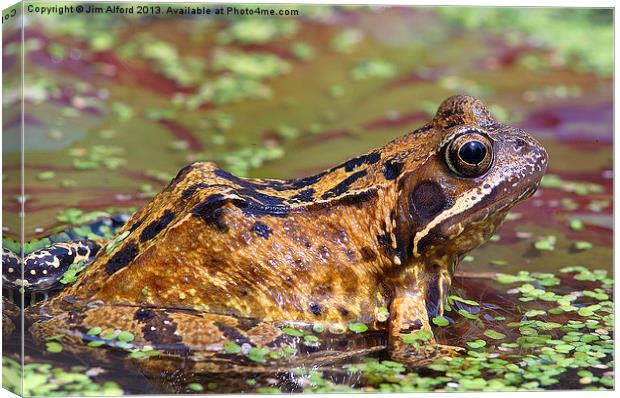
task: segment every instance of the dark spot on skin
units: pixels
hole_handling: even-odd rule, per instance
[[[302,202],[312,202],[314,199],[313,194],[314,196],[315,190],[312,188],[309,189],[303,190],[291,198],[298,200]]]
[[[447,200],[441,188],[434,182],[427,181],[419,184],[413,191],[411,195],[411,203],[413,207],[412,211],[414,215],[426,220],[436,215],[444,209],[447,204]]]
[[[421,329],[422,325],[423,325],[421,321],[421,320],[418,319],[416,320],[410,324],[409,324],[407,328],[403,328],[398,331],[402,334],[407,334],[417,330]]]
[[[145,227],[142,231],[140,235],[140,241],[144,242],[154,238],[156,236],[164,229],[165,229],[174,218],[175,214],[171,210],[166,210],[163,214],[159,219],[152,222]]]
[[[223,334],[228,340],[240,345],[247,343],[253,345],[244,335],[239,332],[237,328],[229,326],[220,322],[214,322],[214,324]]]
[[[222,194],[215,194],[208,197],[202,202],[197,205],[192,211],[192,214],[201,218],[209,225],[214,227],[221,232],[227,232],[228,228],[223,219],[224,213],[223,207],[227,201]]]
[[[403,163],[394,161],[393,160],[389,160],[384,164],[383,169],[383,173],[384,177],[388,180],[395,180],[400,174],[403,168]]]
[[[210,186],[210,184],[204,183],[199,183],[189,187],[182,191],[182,199],[186,200],[190,198],[197,190],[205,188]]]
[[[262,238],[268,239],[272,231],[267,225],[261,222],[257,221],[252,227],[252,231]]]
[[[175,334],[177,326],[173,319],[169,317],[165,311],[158,310],[152,312],[153,316],[145,317],[139,321],[143,323],[142,334],[144,339],[154,344],[155,349],[169,353],[182,354],[188,354],[191,350],[187,346],[182,343],[182,337]]]
[[[140,321],[144,321],[152,318],[156,315],[153,311],[146,309],[141,308],[136,311],[134,315],[134,319]]]
[[[380,153],[376,152],[371,152],[371,153],[364,155],[351,159],[332,169],[332,171],[339,168],[343,167],[346,172],[351,172],[356,168],[365,164],[374,164],[380,160]]]
[[[105,266],[106,271],[110,275],[125,267],[136,257],[138,253],[138,249],[137,245],[133,242],[128,242],[109,259]]]
[[[320,197],[323,199],[327,199],[339,196],[347,192],[352,184],[359,179],[367,175],[367,170],[362,170],[352,174],[343,180],[338,184],[326,192]]]
[[[84,256],[88,253],[89,249],[87,247],[81,246],[77,248],[77,254],[80,256]]]
[[[383,248],[387,250],[391,250],[391,239],[390,234],[386,233],[384,234],[378,234],[376,237],[377,241]]]
[[[369,247],[365,246],[361,248],[361,250],[362,260],[366,262],[371,262],[376,260],[376,255],[374,251]]]
[[[309,309],[312,314],[317,315],[317,316],[322,314],[322,309],[320,305],[317,303],[313,302],[309,304]]]

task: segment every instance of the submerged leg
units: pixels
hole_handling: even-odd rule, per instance
[[[429,319],[425,300],[419,293],[402,294],[394,299],[390,307],[390,319],[388,341],[389,356],[396,361],[415,366],[421,366],[430,362],[437,358],[447,356],[453,357],[464,348],[438,344],[433,334]]]
[[[52,335],[63,347],[63,352],[73,352],[79,355],[89,354],[99,362],[113,363],[121,358],[137,362],[147,373],[180,368],[197,373],[216,373],[241,371],[245,369],[255,371],[265,363],[286,369],[304,364],[321,365],[338,361],[343,359],[384,349],[381,344],[355,344],[354,339],[341,337],[348,345],[328,346],[335,337],[327,332],[314,334],[311,325],[297,326],[293,334],[291,325],[277,322],[266,322],[253,319],[207,313],[186,309],[171,309],[140,307],[124,305],[103,305],[98,307],[67,311],[47,319],[42,319],[31,325],[30,332],[38,344],[44,344]],[[147,357],[149,361],[140,361]]]

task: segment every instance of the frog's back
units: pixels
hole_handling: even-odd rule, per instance
[[[171,183],[146,206],[134,215],[112,243],[95,260],[78,283],[70,288],[66,295],[111,303],[137,303],[154,305],[188,307],[205,311],[275,319],[307,319],[309,314],[317,320],[370,319],[376,306],[386,304],[377,300],[377,269],[384,256],[378,249],[364,242],[379,234],[354,221],[384,219],[384,215],[377,215],[378,201],[386,199],[386,190],[404,169],[402,145],[397,158],[379,150],[373,151],[310,177],[288,180],[241,179],[221,169],[212,163],[194,163],[181,170]]]

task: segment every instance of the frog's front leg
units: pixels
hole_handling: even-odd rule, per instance
[[[464,348],[438,344],[433,334],[428,315],[425,297],[418,291],[412,292],[400,292],[393,300],[390,306],[390,314],[388,344],[389,353],[391,358],[402,363],[417,366],[426,364],[437,358],[447,356],[452,357],[457,355]]]

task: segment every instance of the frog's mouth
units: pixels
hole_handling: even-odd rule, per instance
[[[460,256],[474,249],[489,239],[504,221],[510,209],[520,202],[532,196],[536,191],[539,184],[537,183],[530,186],[515,198],[514,196],[508,195],[491,203],[480,202],[470,209],[470,213],[466,216],[461,215],[445,221],[438,226],[439,230],[437,235],[441,237],[436,243],[447,242],[451,242],[448,246],[444,246],[444,250],[455,253]]]
[[[517,204],[531,197],[537,190],[539,186],[539,182],[532,185],[516,197],[508,195],[490,204],[481,204],[481,208],[479,210],[475,210],[467,220],[467,222],[474,223],[481,222],[488,218],[491,214],[507,212],[508,211]]]

